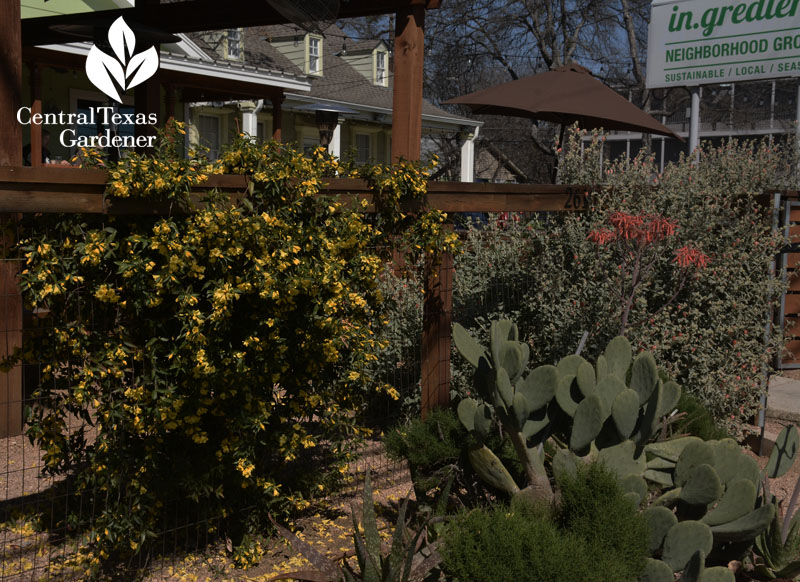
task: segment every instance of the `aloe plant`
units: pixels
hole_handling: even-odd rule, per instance
[[[762,580],[785,579],[795,579],[800,576],[800,510],[796,507],[800,496],[800,477],[784,510],[783,520],[776,514],[766,530],[756,538],[755,543],[754,575]],[[769,480],[785,475],[793,465],[800,451],[800,436],[795,426],[787,426],[782,430],[777,439],[764,472],[762,481],[763,498],[774,500],[769,490]]]
[[[285,528],[272,520],[273,526],[317,569],[291,572],[272,578],[272,580],[297,580],[313,582],[421,582],[442,560],[436,548],[437,542],[428,545],[424,535],[427,523],[415,532],[409,530],[406,524],[406,516],[409,499],[405,498],[400,507],[390,546],[387,552],[383,550],[375,514],[370,475],[366,474],[360,523],[356,508],[351,508],[354,528],[353,534],[358,571],[346,561],[342,564],[332,560]]]

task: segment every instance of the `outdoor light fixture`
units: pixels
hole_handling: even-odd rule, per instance
[[[338,123],[340,114],[356,114],[356,111],[346,107],[334,104],[313,103],[295,108],[300,111],[314,111],[315,115],[315,120],[319,133],[320,141],[320,145],[327,148],[330,144],[335,130]]]

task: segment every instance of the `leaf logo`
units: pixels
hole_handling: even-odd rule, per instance
[[[96,87],[112,99],[122,103],[119,88],[123,92],[140,84],[154,75],[159,65],[159,56],[154,46],[135,55],[134,50],[136,41],[134,32],[125,22],[123,17],[118,17],[110,27],[108,33],[108,41],[114,55],[108,54],[95,46],[92,47],[87,57],[85,67],[88,78]]]

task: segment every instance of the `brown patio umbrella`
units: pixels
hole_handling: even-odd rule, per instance
[[[656,120],[597,79],[585,68],[574,63],[561,68],[516,80],[449,100],[444,103],[468,105],[474,113],[526,117],[568,125],[577,121],[581,129],[602,128],[609,130],[623,130],[659,134],[685,141]]]

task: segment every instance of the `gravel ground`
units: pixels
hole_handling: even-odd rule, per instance
[[[33,582],[82,580],[82,573],[67,566],[77,549],[61,541],[51,541],[31,520],[15,519],[19,508],[41,508],[43,527],[53,518],[54,497],[48,494],[55,480],[38,476],[42,465],[40,452],[23,437],[0,440],[0,465],[9,469],[0,476],[0,529],[0,582]],[[399,504],[405,496],[413,496],[410,477],[404,464],[394,463],[386,457],[379,442],[371,440],[366,446],[359,460],[350,467],[351,482],[341,494],[312,510],[294,525],[303,539],[332,559],[353,556],[351,504],[360,507],[365,471],[371,471],[375,500],[380,506],[378,513],[383,533],[388,538]],[[265,582],[288,572],[307,569],[311,566],[285,540],[273,538],[265,542],[264,555],[259,565],[244,571],[233,567],[224,540],[211,544],[201,551],[154,561],[148,567],[147,582],[173,581],[202,582],[226,581]],[[771,490],[780,500],[788,500],[800,476],[800,463],[796,463],[786,475],[771,481]],[[767,430],[777,433],[782,427],[781,423],[768,420]],[[759,457],[749,449],[745,449],[764,468],[767,457]]]

